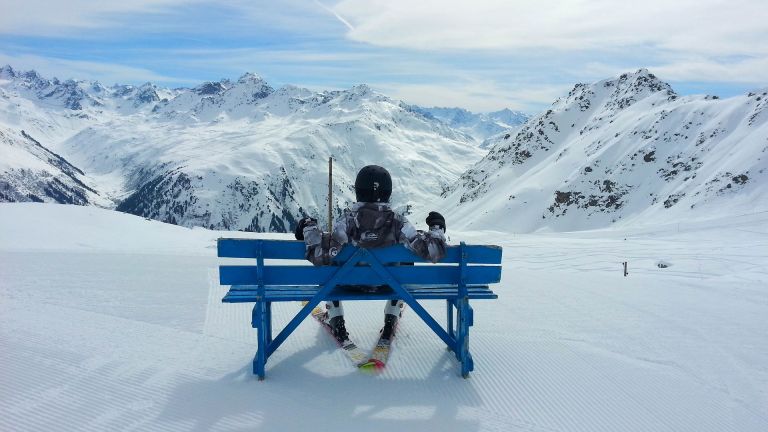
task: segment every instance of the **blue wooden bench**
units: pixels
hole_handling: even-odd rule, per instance
[[[253,371],[260,379],[264,379],[266,361],[322,300],[368,300],[403,299],[446,344],[460,362],[462,376],[466,378],[473,369],[472,357],[469,351],[469,327],[473,325],[473,311],[468,300],[479,299],[497,299],[496,295],[487,284],[500,282],[502,249],[497,246],[460,245],[448,247],[446,256],[439,264],[431,264],[415,255],[401,245],[368,250],[347,245],[339,253],[331,266],[311,266],[305,259],[305,246],[303,242],[282,240],[234,239],[218,239],[218,256],[224,258],[243,258],[257,260],[238,265],[220,265],[220,284],[232,286],[222,301],[228,303],[253,302],[252,326],[258,330],[258,349],[253,364]],[[308,301],[273,339],[271,304],[279,301]],[[442,327],[421,305],[417,300],[445,300],[447,304],[446,327]],[[389,289],[369,293],[344,289],[344,285],[389,285]],[[302,265],[286,265],[265,260],[300,260]],[[401,266],[405,262],[416,263],[411,266]]]

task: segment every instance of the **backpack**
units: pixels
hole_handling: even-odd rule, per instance
[[[402,228],[400,223],[396,220],[394,212],[390,209],[380,209],[378,205],[373,204],[371,205],[364,205],[352,214],[353,221],[349,235],[356,242],[358,246],[365,248],[375,248],[393,245],[398,242],[397,233]]]

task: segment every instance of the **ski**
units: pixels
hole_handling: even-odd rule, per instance
[[[385,369],[391,350],[393,340],[394,341],[403,311],[404,308],[402,306],[392,334],[389,339],[383,337],[384,328],[381,329],[379,338],[370,355],[367,361],[359,366],[362,371],[375,373]]]
[[[392,339],[385,339],[380,337],[378,340],[376,345],[372,351],[368,360],[359,366],[360,369],[365,372],[375,372],[383,370],[386,366],[387,361],[391,350],[391,345]]]
[[[366,362],[368,357],[367,353],[356,345],[348,336],[344,342],[339,342],[333,335],[330,326],[325,319],[326,314],[324,308],[318,304],[311,313],[312,317],[324,328],[342,350],[350,361],[356,366],[358,367]]]

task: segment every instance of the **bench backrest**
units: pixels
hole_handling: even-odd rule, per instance
[[[446,257],[436,265],[401,266],[400,263],[428,263],[401,245],[368,250],[346,245],[335,258],[336,266],[316,266],[306,265],[304,242],[287,240],[245,239],[218,239],[218,256],[226,258],[248,258],[257,260],[256,265],[220,265],[220,284],[225,285],[322,285],[337,274],[340,266],[353,258],[358,264],[346,270],[342,277],[337,277],[336,284],[347,285],[373,285],[386,284],[380,273],[370,266],[381,264],[399,284],[438,285],[476,285],[500,282],[502,249],[498,246],[471,245],[447,246]],[[266,259],[299,260],[304,265],[264,264]]]

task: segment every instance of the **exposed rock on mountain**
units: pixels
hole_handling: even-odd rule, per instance
[[[51,202],[65,204],[85,205],[104,202],[96,190],[84,182],[84,173],[65,159],[47,148],[23,130],[18,133],[0,126],[0,202]]]
[[[592,84],[578,84],[547,111],[529,120],[518,132],[498,136],[485,157],[465,173],[444,194],[446,208],[458,208],[454,215],[466,226],[481,227],[501,222],[520,231],[531,231],[539,229],[574,230],[603,227],[625,219],[641,219],[703,217],[722,206],[735,213],[768,208],[767,180],[768,124],[764,91],[725,100],[704,96],[680,97],[666,84],[645,69]]]

